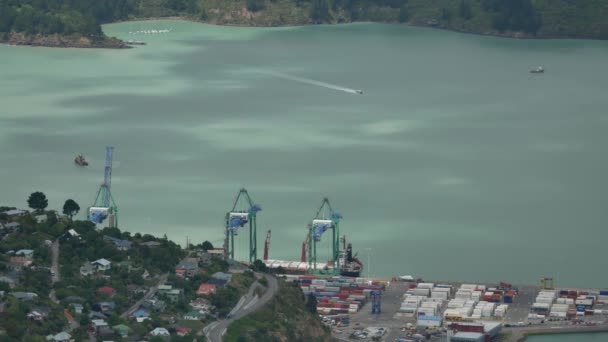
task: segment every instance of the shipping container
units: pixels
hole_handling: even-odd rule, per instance
[[[600,295],[604,296],[608,296],[608,290],[600,290],[599,293]]]

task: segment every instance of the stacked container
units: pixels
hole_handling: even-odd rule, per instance
[[[565,318],[567,317],[567,313],[570,307],[568,304],[560,304],[556,303],[558,304],[553,304],[553,305],[550,311],[550,317],[554,317]]]
[[[494,314],[497,318],[504,318],[506,314],[508,307],[508,305],[506,304],[501,304],[496,307]]]

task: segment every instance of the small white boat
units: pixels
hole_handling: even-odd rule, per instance
[[[356,90],[356,93],[359,94],[363,94],[363,91],[361,90]]]
[[[530,70],[530,73],[544,73],[545,70],[544,69],[542,66],[540,66],[534,69]]]

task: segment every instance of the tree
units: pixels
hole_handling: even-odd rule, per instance
[[[409,12],[408,7],[407,5],[403,5],[400,9],[399,14],[399,22],[404,23],[408,21],[409,19]]]
[[[48,205],[48,201],[44,193],[38,191],[31,194],[27,201],[30,208],[34,209],[39,212],[45,209]]]
[[[328,22],[331,17],[329,10],[330,6],[329,5],[328,0],[313,0],[311,10],[311,16],[314,22],[317,23]]]
[[[316,314],[317,312],[317,301],[315,296],[311,293],[309,293],[306,303],[306,306],[309,312]]]
[[[461,0],[459,7],[459,13],[461,17],[465,20],[468,20],[472,18],[472,12],[471,7],[468,1],[466,0]]]
[[[267,272],[268,270],[267,266],[266,266],[262,260],[257,259],[257,260],[254,261],[253,266],[254,270],[261,272]]]
[[[80,209],[79,205],[73,200],[71,199],[67,199],[69,200],[66,200],[63,206],[63,214],[69,216],[70,220],[72,220],[72,217],[78,213]]]
[[[206,241],[203,242],[201,246],[202,250],[206,252],[209,250],[214,248],[211,242],[206,240]]]

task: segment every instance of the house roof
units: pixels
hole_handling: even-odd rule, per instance
[[[90,321],[95,325],[95,327],[107,326],[109,324],[103,319],[94,319]]]
[[[141,245],[147,246],[150,247],[159,246],[160,244],[159,242],[153,241],[149,241],[141,243]]]
[[[131,248],[132,242],[127,240],[120,239],[106,235],[106,236],[103,237],[104,240],[112,242],[116,247],[129,248]]]
[[[232,277],[232,274],[228,273],[221,272],[217,272],[212,275],[212,278],[219,279],[223,280],[230,281]]]
[[[115,293],[115,289],[111,287],[105,286],[100,288],[97,291],[104,294],[111,294]]]
[[[33,254],[34,252],[33,250],[29,249],[21,249],[16,252],[15,251],[15,255],[24,255]]]
[[[18,209],[15,209],[11,210],[5,211],[5,214],[9,216],[20,215],[24,214],[26,212],[23,210]]]
[[[97,260],[91,263],[96,264],[98,264],[102,266],[107,266],[111,264],[111,262],[109,260],[102,258]]]
[[[190,332],[192,329],[188,327],[177,327],[176,330],[177,332],[186,333]]]
[[[191,317],[200,317],[203,315],[200,312],[193,310],[189,312],[184,316]]]
[[[28,292],[12,292],[11,295],[16,298],[19,299],[31,300],[37,297],[38,296],[36,293]]]
[[[132,316],[137,317],[149,317],[149,312],[143,309],[140,309],[136,311],[132,314]]]
[[[169,335],[169,333],[167,329],[161,327],[157,327],[150,333],[155,336],[160,335]]]
[[[112,327],[112,329],[122,332],[127,332],[131,331],[131,328],[123,324],[119,324]]]
[[[159,285],[158,288],[159,291],[167,291],[172,289],[172,285],[168,285],[164,284],[163,285]]]
[[[53,339],[56,341],[61,341],[68,340],[72,337],[71,336],[69,333],[65,332],[61,332],[53,336]]]
[[[11,222],[4,225],[7,228],[13,228],[20,227],[21,225],[20,223],[16,222]]]

